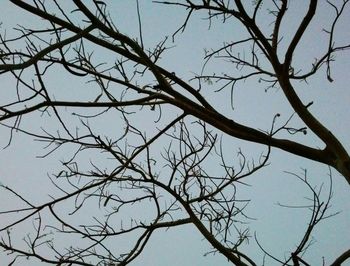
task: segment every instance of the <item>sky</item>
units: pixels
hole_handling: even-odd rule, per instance
[[[269,166],[245,180],[246,185],[239,186],[238,197],[251,200],[246,212],[252,219],[249,223],[251,234],[256,236],[265,249],[281,259],[297,244],[307,224],[310,213],[299,209],[288,209],[280,207],[278,203],[290,205],[307,203],[308,192],[303,184],[287,172],[303,175],[303,169],[307,169],[308,177],[313,186],[319,188],[324,182],[323,197],[327,196],[329,170],[327,166],[273,149]],[[225,41],[233,40],[245,34],[237,23],[229,20],[224,24],[219,20],[213,20],[210,29],[204,13],[193,16],[184,32],[176,35],[173,43],[171,36],[184,21],[186,14],[179,8],[158,5],[148,1],[140,1],[143,38],[146,47],[152,47],[168,36],[167,44],[170,48],[161,59],[161,65],[187,80],[201,72],[205,48],[217,48]],[[43,144],[19,133],[15,133],[11,145],[0,152],[0,182],[15,189],[35,202],[40,203],[50,195],[57,195],[47,176],[59,169],[61,160],[69,156],[70,150],[59,150],[45,159],[37,157],[45,153]],[[349,152],[350,102],[349,80],[350,54],[346,51],[337,55],[332,69],[334,82],[328,83],[324,68],[319,74],[305,82],[294,83],[304,102],[314,101],[311,110],[339,139]],[[274,114],[281,113],[281,123],[293,114],[280,89],[272,88],[266,92],[264,86],[255,80],[247,80],[236,85],[233,95],[233,110],[231,106],[231,95],[229,90],[214,93],[219,84],[208,85],[201,89],[206,98],[227,116],[259,129],[266,130],[270,128]],[[148,265],[229,265],[221,254],[204,254],[211,250],[209,245],[193,226],[186,226],[155,233],[142,255],[133,262],[131,266]],[[321,265],[323,255],[328,265],[350,246],[350,235],[347,230],[350,224],[349,184],[332,168],[333,184],[333,193],[331,213],[340,213],[320,223],[313,234],[314,243],[304,257],[312,265]],[[293,63],[295,67],[309,69],[315,57],[319,56],[327,46],[325,28],[329,28],[329,20],[335,14],[324,1],[320,1],[316,17],[296,53]],[[63,70],[48,72],[46,81],[56,98],[67,97],[78,99],[96,94],[96,86],[78,80],[65,78]],[[106,1],[111,7],[111,14],[121,32],[126,32],[128,36],[138,37],[138,24],[135,1]],[[17,33],[10,29],[25,20],[26,27],[42,25],[40,20],[33,18],[6,1],[2,3],[1,32],[14,37]],[[256,159],[265,150],[263,146],[248,143],[222,135],[226,157],[235,160],[239,147],[250,158]],[[288,41],[300,18],[306,1],[294,1],[289,10],[291,14],[282,26],[286,34],[280,46]],[[43,127],[54,132],[58,123],[44,115],[29,115],[22,122],[23,127],[36,131]],[[120,117],[107,116],[93,121],[97,131],[120,135]],[[134,122],[150,134],[155,131],[156,114],[149,111],[134,114]],[[348,5],[336,31],[336,43],[345,44],[350,42],[350,33],[347,28],[350,22]],[[15,80],[8,76],[1,76],[1,104],[14,93]],[[207,74],[235,71],[233,66],[226,62],[216,61],[206,67]],[[258,264],[262,264],[263,254],[252,237],[250,243],[243,248]],[[322,144],[311,134],[304,136],[293,136],[293,139],[322,149]],[[0,211],[17,204],[7,193],[0,193]],[[102,165],[110,165],[103,156],[84,154],[81,160],[83,165],[91,158]],[[28,221],[13,234],[19,241],[33,225]],[[0,146],[5,148],[9,139],[9,130],[0,127]],[[97,51],[99,61],[107,60],[112,55]],[[78,122],[62,113],[72,129]],[[263,15],[259,20],[266,28],[272,22]],[[8,263],[10,257],[5,253],[0,253],[0,262]],[[208,163],[207,168],[214,172],[220,171],[218,165]],[[170,109],[164,113],[163,122],[173,115]],[[66,239],[57,238],[58,245],[65,245]],[[2,227],[11,217],[4,217],[0,222]],[[162,145],[154,147],[154,153],[160,153]],[[296,118],[291,121],[297,126],[302,123]],[[279,265],[274,262],[267,260],[266,265]],[[90,214],[85,212],[81,217],[88,219]],[[28,265],[46,265],[28,261]],[[135,211],[145,211],[147,216],[147,207]],[[139,82],[149,82],[146,77]],[[105,123],[108,118],[114,123]]]

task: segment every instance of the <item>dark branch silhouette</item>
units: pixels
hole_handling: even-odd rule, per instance
[[[304,103],[298,94],[295,81],[307,81],[325,67],[328,81],[332,81],[333,56],[350,48],[350,43],[336,44],[336,28],[348,5],[348,0],[328,2],[335,14],[329,28],[324,30],[328,37],[328,48],[306,69],[296,69],[293,59],[317,11],[318,0],[310,0],[306,6],[303,2],[304,14],[296,28],[286,32],[282,26],[289,11],[289,1],[228,1],[224,0],[190,1],[154,1],[153,5],[160,5],[187,13],[171,39],[166,37],[152,48],[148,48],[145,37],[149,33],[143,24],[141,2],[136,0],[135,11],[138,27],[136,39],[122,30],[113,19],[109,5],[103,1],[89,1],[73,0],[65,7],[58,1],[34,0],[30,1],[10,0],[13,9],[41,21],[38,28],[20,25],[10,31],[18,34],[8,39],[6,34],[0,35],[0,74],[16,82],[0,105],[0,124],[10,135],[7,147],[15,141],[14,134],[24,134],[44,144],[44,160],[62,149],[66,153],[60,169],[48,176],[56,192],[40,203],[22,195],[10,186],[1,185],[2,191],[19,202],[18,208],[0,211],[0,216],[12,217],[1,229],[0,247],[19,265],[28,257],[53,265],[125,265],[132,262],[141,254],[156,231],[190,225],[196,228],[212,247],[212,253],[219,253],[235,265],[259,265],[241,246],[252,237],[246,224],[251,219],[245,211],[250,199],[240,198],[238,193],[248,177],[254,177],[269,164],[271,152],[276,149],[318,162],[336,170],[350,183],[350,158],[342,143],[311,111],[313,102]],[[188,30],[192,18],[198,13],[206,16],[210,24],[216,19],[243,29],[247,34],[228,41],[218,42],[219,47],[206,49],[202,69],[189,80],[164,65],[162,59],[178,36]],[[210,98],[207,87],[214,85],[216,94],[227,90],[231,93],[231,107],[236,108],[233,98],[233,90],[240,82],[254,80],[265,85],[266,89],[279,88],[285,97],[293,113],[283,123],[279,114],[274,115],[265,130],[246,124],[222,111],[222,106]],[[287,258],[279,258],[264,248],[256,233],[255,238],[264,254],[282,265],[310,265],[302,256],[312,243],[312,234],[319,222],[336,214],[329,211],[332,194],[331,169],[328,195],[323,187],[316,188],[308,179],[306,169],[303,175],[292,173],[311,193],[310,203],[305,206],[280,205],[291,209],[302,208],[311,211],[304,234]],[[248,156],[240,150],[235,158],[227,156],[222,140],[222,136],[254,143],[261,152],[258,156]],[[17,243],[12,230],[32,220],[33,231],[24,235],[25,248]],[[319,148],[296,140],[295,135],[303,136],[310,132],[325,146]],[[28,122],[40,116],[54,122],[55,127],[36,124],[28,128]],[[216,62],[228,63],[232,71],[210,71]],[[52,85],[50,75],[57,75],[71,86],[70,91],[66,90],[67,83]],[[274,22],[267,29],[259,23],[259,16],[266,16]],[[349,251],[345,251],[331,265],[339,265],[350,257]],[[55,236],[65,237],[70,244],[65,247],[56,246]],[[139,114],[150,123],[152,129],[145,129],[137,118]],[[103,131],[96,121],[105,121],[107,131],[114,126],[113,133]],[[299,117],[304,125],[299,127],[293,124],[292,117]],[[129,238],[128,244],[122,247],[112,244]],[[80,216],[91,212],[90,220],[79,220]],[[292,35],[289,41],[282,38],[288,33]],[[78,90],[75,81],[83,81]],[[147,214],[140,212],[147,208]]]

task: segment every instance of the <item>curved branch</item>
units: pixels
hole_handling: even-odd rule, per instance
[[[284,63],[285,67],[289,69],[289,67],[291,64],[292,59],[294,51],[300,40],[305,31],[313,17],[316,11],[317,5],[318,0],[310,0],[309,8],[306,15],[305,16],[302,21],[289,46],[285,55]]]
[[[346,251],[337,258],[330,266],[338,266],[342,265],[342,263],[346,261],[346,260],[350,258],[350,249]]]
[[[22,63],[16,64],[4,64],[0,65],[0,70],[12,71],[13,70],[24,69],[36,63],[43,57],[53,51],[57,49],[59,49],[67,45],[76,41],[85,36],[96,27],[93,25],[91,25],[86,28],[82,30],[75,35],[64,40],[51,45],[40,51],[29,59],[29,60]]]

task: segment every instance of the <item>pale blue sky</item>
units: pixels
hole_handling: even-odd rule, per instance
[[[301,168],[307,168],[312,185],[319,187],[323,181],[327,192],[328,170],[327,166],[317,163],[274,149],[271,156],[271,165],[244,181],[252,186],[241,186],[238,193],[240,197],[252,200],[246,211],[248,215],[257,219],[250,222],[251,233],[257,232],[260,243],[275,256],[281,258],[294,248],[308,222],[309,212],[278,207],[277,202],[286,204],[301,203],[308,195],[303,185],[284,171],[302,173]],[[333,70],[334,83],[328,83],[323,70],[306,83],[296,83],[297,90],[305,102],[314,101],[311,110],[342,142],[346,149],[350,151],[349,131],[350,127],[350,98],[349,83],[350,55],[348,51],[337,55]],[[65,152],[60,150],[47,159],[39,159],[34,156],[42,154],[41,144],[19,134],[15,134],[12,145],[0,153],[0,182],[15,188],[38,203],[50,193],[55,193],[47,177],[47,173],[53,173],[59,166],[59,160],[65,157]],[[208,31],[208,21],[204,20],[205,14],[201,13],[192,18],[185,32],[177,35],[174,43],[169,39],[168,46],[175,46],[162,57],[161,64],[186,80],[190,79],[194,73],[200,73],[204,54],[204,48],[218,48],[223,41],[241,37],[242,27],[229,21],[225,25],[218,20],[213,23],[210,31]],[[281,90],[271,89],[266,93],[261,85],[255,80],[237,83],[234,93],[234,110],[230,109],[230,95],[228,91],[213,93],[216,85],[204,87],[202,91],[209,102],[221,109],[227,116],[245,124],[264,130],[269,130],[274,113],[282,113],[281,119],[287,119],[291,112]],[[131,264],[132,266],[151,265],[229,265],[221,254],[202,256],[210,250],[210,246],[194,228],[186,225],[182,228],[156,232],[142,255]],[[348,230],[350,223],[350,199],[349,186],[336,171],[332,169],[334,194],[331,212],[342,211],[338,215],[322,222],[314,232],[315,243],[305,255],[305,259],[312,265],[321,265],[323,255],[326,259],[326,265],[350,247],[350,235]],[[140,1],[145,46],[152,47],[166,36],[171,36],[183,21],[185,16],[181,9],[156,5],[147,0]],[[320,1],[318,14],[302,44],[303,48],[297,49],[294,62],[296,66],[310,68],[315,56],[321,55],[327,44],[322,28],[329,27],[328,19],[335,16],[324,1]],[[111,6],[111,12],[120,31],[138,38],[136,10],[135,1],[117,0]],[[40,25],[40,20],[31,18],[6,1],[2,3],[1,32],[7,31],[8,36],[16,34],[9,29],[19,23],[30,25]],[[95,89],[78,81],[62,79],[61,73],[49,73],[48,83],[54,89],[56,97],[67,93],[73,97],[81,97],[83,89],[88,89],[91,94]],[[241,147],[248,158],[256,158],[265,149],[261,146],[251,144],[223,136],[227,155],[236,158],[237,149]],[[350,6],[348,6],[336,32],[336,41],[349,44]],[[291,14],[284,25],[287,31],[294,30],[296,19],[303,15],[299,12],[307,1],[294,1],[290,8]],[[135,115],[135,122],[146,130],[154,131],[153,121],[158,116],[151,112],[144,112],[148,116]],[[37,131],[40,125],[36,122],[45,123],[46,128],[55,129],[56,124],[36,116],[23,120],[23,125]],[[258,265],[262,260],[262,254],[252,237],[250,245],[245,248]],[[14,81],[7,77],[0,77],[1,87],[0,96],[5,98],[14,85]],[[230,71],[229,64],[218,63],[208,67],[208,73]],[[311,135],[293,138],[316,147],[322,145]],[[4,194],[0,192],[0,210],[16,204]],[[101,131],[115,132],[118,127],[114,125],[105,125],[105,121],[94,121]],[[8,131],[0,127],[0,146],[4,147],[8,140]],[[0,252],[0,263],[9,261],[7,255]],[[267,26],[273,20],[261,18],[262,23]],[[29,263],[25,265],[45,265],[37,262]],[[271,261],[267,261],[266,265],[278,265]],[[21,227],[24,232],[30,222]],[[100,53],[101,58],[111,56],[106,54]],[[62,239],[58,239],[60,244],[67,243]],[[6,223],[5,219],[0,221],[0,225]],[[216,170],[217,166],[213,164],[212,169]],[[294,123],[299,124],[296,118]]]

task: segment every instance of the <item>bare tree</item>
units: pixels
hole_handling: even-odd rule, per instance
[[[250,201],[237,196],[248,176],[256,177],[269,162],[271,152],[276,149],[324,164],[335,169],[350,183],[350,157],[340,141],[311,112],[312,102],[303,103],[296,90],[297,82],[307,82],[315,75],[324,71],[329,82],[333,81],[331,70],[335,54],[350,48],[350,41],[340,45],[336,40],[336,28],[344,13],[349,11],[349,0],[327,2],[335,15],[323,32],[328,41],[325,51],[311,63],[300,68],[294,62],[299,47],[317,11],[318,0],[305,1],[301,5],[303,14],[295,30],[283,25],[289,14],[289,0],[241,1],[212,0],[194,1],[154,1],[153,5],[162,6],[187,15],[170,38],[166,37],[151,48],[144,39],[153,31],[145,27],[139,1],[133,2],[135,8],[129,12],[136,15],[138,29],[134,38],[114,21],[117,16],[126,15],[118,13],[118,4],[101,1],[10,0],[16,13],[27,12],[29,17],[38,19],[38,27],[19,25],[10,33],[17,32],[17,37],[1,35],[1,76],[15,80],[15,86],[6,88],[6,96],[0,100],[0,124],[9,131],[8,147],[14,143],[16,134],[24,134],[44,144],[43,160],[48,160],[61,152],[64,156],[59,170],[48,177],[57,191],[50,193],[50,197],[38,202],[3,184],[1,189],[16,201],[16,207],[0,212],[3,217],[9,217],[7,224],[2,226],[0,246],[13,260],[13,264],[29,257],[49,264],[66,265],[125,265],[135,260],[144,250],[154,231],[192,224],[212,246],[212,253],[219,253],[234,265],[258,265],[251,255],[243,250],[251,235],[245,223],[251,219],[244,210]],[[219,40],[216,48],[206,48],[202,69],[189,80],[180,76],[181,70],[165,67],[167,54],[177,49],[173,45],[182,33],[190,31],[191,20],[198,14],[206,16],[210,32],[215,22],[242,29],[242,34],[227,41]],[[290,116],[284,122],[278,112],[267,118],[272,122],[262,130],[254,125],[243,124],[244,118],[231,118],[234,110],[226,108],[239,106],[233,99],[233,88],[247,80],[263,85],[266,90],[278,88],[289,104]],[[311,234],[320,221],[335,214],[328,212],[332,195],[332,178],[328,190],[309,181],[306,170],[302,175],[291,173],[308,188],[310,204],[294,206],[279,204],[289,208],[296,207],[311,210],[311,216],[300,240],[284,258],[279,258],[264,248],[264,244],[255,238],[265,256],[283,265],[309,265],[302,255],[312,242]],[[255,144],[258,152],[249,156],[239,148],[235,158],[225,148],[225,143],[239,139]],[[13,236],[13,231],[29,221],[33,222],[33,232],[23,234],[26,247],[21,246]],[[305,144],[311,134],[325,146],[320,148]],[[339,251],[340,256],[332,265],[339,265],[349,257],[349,251]],[[225,102],[212,100],[213,92],[224,95]],[[128,240],[128,245],[121,247],[114,244],[121,240]],[[63,237],[66,245],[56,244],[59,237]],[[87,213],[91,214],[90,219],[79,219]],[[52,77],[63,82],[54,85]],[[300,118],[300,123],[295,123],[294,117]],[[178,58],[186,64],[185,56]]]

